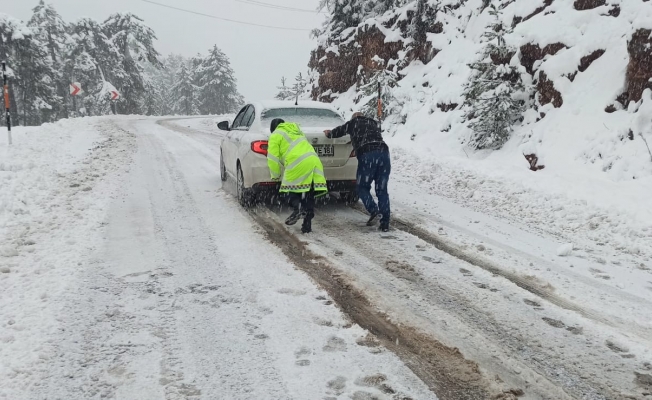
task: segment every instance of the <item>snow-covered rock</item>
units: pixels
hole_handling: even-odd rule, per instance
[[[531,103],[520,124],[516,124],[510,140],[499,151],[472,151],[467,145],[470,134],[462,93],[471,73],[469,64],[477,61],[483,46],[483,34],[493,20],[483,0],[430,0],[426,1],[404,0],[396,7],[361,17],[359,25],[342,30],[332,23],[324,28],[309,66],[317,76],[312,96],[324,101],[330,101],[347,117],[359,109],[357,85],[367,76],[365,70],[385,58],[385,68],[396,70],[401,78],[392,93],[399,103],[401,112],[383,122],[384,135],[393,152],[394,174],[415,176],[437,192],[488,213],[517,218],[547,232],[565,232],[564,241],[581,234],[597,243],[608,243],[615,248],[638,249],[651,257],[652,207],[648,207],[652,183],[652,60],[649,56],[652,27],[652,5],[639,0],[611,0],[607,2],[563,0],[520,0],[492,2],[500,7],[502,24],[514,28],[505,41],[516,50],[508,63],[523,67],[522,78],[532,91]]]
[[[558,256],[563,257],[571,255],[574,249],[574,247],[572,243],[568,243],[561,246],[557,249],[557,254]]]

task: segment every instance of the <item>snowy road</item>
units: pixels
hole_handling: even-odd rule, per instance
[[[138,399],[265,399],[345,397],[366,398],[388,391],[414,398],[434,398],[427,388],[391,353],[358,345],[356,341],[367,334],[353,326],[309,279],[291,266],[277,248],[263,240],[250,219],[220,187],[218,172],[219,138],[198,134],[192,138],[146,120],[121,122],[122,129],[135,133],[137,148],[132,166],[110,208],[104,249],[98,253],[70,305],[74,333],[61,346],[69,359],[63,375],[53,374],[40,391],[41,398],[90,398],[96,396]]]
[[[393,205],[398,218],[395,229],[385,235],[365,226],[362,212],[332,203],[318,208],[313,234],[305,237],[281,224],[287,211],[262,206],[249,213],[240,208],[219,180],[219,137],[211,119],[171,120],[125,118],[98,120],[96,127],[103,140],[71,174],[61,171],[58,191],[45,197],[55,212],[36,221],[24,219],[19,250],[10,258],[12,273],[0,276],[7,301],[21,310],[0,310],[0,398],[13,399],[375,399],[447,399],[644,399],[652,396],[652,296],[646,294],[645,279],[652,280],[646,269],[632,279],[644,290],[626,291],[584,271],[594,267],[585,259],[574,259],[575,267],[554,258],[559,239],[514,222],[493,218],[457,205],[398,175],[393,181]]]

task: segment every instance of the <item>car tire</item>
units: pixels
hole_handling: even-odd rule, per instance
[[[359,196],[357,192],[347,192],[345,193],[341,193],[340,196],[343,201],[348,205],[355,205],[359,200]]]
[[[223,158],[222,153],[220,153],[220,177],[222,182],[228,181],[227,180],[228,175],[227,177],[226,167]]]
[[[253,197],[249,190],[245,188],[243,172],[242,171],[240,164],[238,164],[237,169],[237,182],[236,184],[237,198],[240,205],[245,208],[249,208],[254,204]]]

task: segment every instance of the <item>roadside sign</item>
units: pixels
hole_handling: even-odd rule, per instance
[[[76,96],[82,93],[81,84],[77,82],[70,84],[70,95],[75,96]]]
[[[115,100],[119,99],[120,95],[119,94],[116,90],[112,90],[111,92],[110,90],[110,96],[111,94],[110,100]]]
[[[10,107],[9,86],[6,62],[2,60],[3,89],[3,92],[5,108],[5,113],[6,123],[8,131],[8,144],[10,145],[12,144],[11,121]]]

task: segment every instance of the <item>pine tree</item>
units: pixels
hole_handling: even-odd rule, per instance
[[[279,100],[289,100],[293,98],[294,96],[292,91],[290,87],[288,87],[286,82],[287,82],[285,77],[281,77],[281,86],[277,87],[279,91],[275,98]]]
[[[146,115],[151,116],[156,116],[161,115],[163,100],[162,95],[160,89],[153,81],[148,78],[145,78],[145,93],[143,101],[141,108]]]
[[[198,88],[193,82],[193,75],[191,70],[185,61],[181,65],[176,75],[176,83],[172,88],[172,95],[174,99],[172,109],[174,113],[184,115],[196,115],[199,113],[197,100]]]
[[[80,82],[86,93],[77,106],[82,107],[87,115],[105,115],[111,112],[106,82],[118,82],[127,77],[122,67],[121,58],[118,50],[105,34],[100,24],[90,18],[83,18],[72,26],[72,35],[70,43],[67,47],[66,74],[72,81]]]
[[[23,37],[23,33],[27,31],[27,27],[22,22],[4,14],[0,14],[0,60],[5,60],[7,63],[8,75],[12,83],[9,87],[10,111],[13,116],[12,122],[16,125],[20,124],[18,113],[17,97],[14,88],[13,82],[19,78],[18,71],[16,71],[14,63],[15,43]],[[0,118],[0,124],[5,125],[4,118]]]
[[[153,31],[144,24],[143,20],[132,14],[113,14],[102,24],[87,18],[67,26],[52,6],[40,0],[27,24],[0,13],[0,59],[7,61],[11,83],[9,90],[13,120],[16,124],[37,124],[76,115],[102,115],[110,113],[115,105],[119,113],[140,113],[155,115],[176,113],[196,114],[200,111],[213,114],[231,113],[238,110],[244,99],[237,91],[235,76],[227,57],[215,46],[206,58],[201,55],[188,59],[172,54],[161,61],[153,44],[156,37]],[[71,82],[80,82],[84,92],[83,96],[73,98],[67,93]],[[109,91],[120,91],[121,99],[117,104],[109,101]]]
[[[162,96],[161,115],[170,115],[175,112],[174,107],[175,103],[173,90],[176,84],[176,75],[184,61],[183,57],[179,55],[171,54],[162,61],[164,66],[160,73],[159,80],[157,81],[159,90]]]
[[[35,36],[38,41],[44,45],[49,57],[50,68],[53,76],[51,78],[55,89],[56,97],[52,102],[51,118],[55,119],[66,118],[69,116],[68,97],[68,87],[69,83],[64,71],[65,48],[66,44],[69,40],[68,27],[67,25],[51,4],[45,4],[43,0],[40,0],[39,4],[33,9],[33,14],[28,24],[35,32]]]
[[[525,108],[524,101],[520,99],[525,90],[521,77],[519,69],[515,66],[509,64],[509,60],[515,51],[505,43],[505,36],[512,32],[502,24],[499,11],[491,4],[490,14],[495,17],[496,22],[489,26],[483,36],[486,40],[486,44],[483,50],[481,61],[471,64],[470,67],[473,71],[471,80],[465,87],[464,95],[466,104],[469,108],[465,117],[471,121],[469,125],[473,130],[474,134],[470,140],[470,145],[477,149],[498,149],[506,143],[510,136],[514,125],[521,116]]]
[[[207,57],[200,59],[194,73],[198,87],[198,103],[200,113],[217,115],[230,113],[235,111],[239,108],[241,101],[241,97],[237,91],[236,79],[227,56],[215,45],[210,51]]]
[[[356,27],[362,22],[368,19],[381,15],[387,11],[405,4],[407,0],[321,0],[318,8],[319,10],[328,9],[330,12],[330,21],[328,22],[330,39],[336,39],[346,28]]]
[[[417,46],[422,46],[426,43],[427,37],[427,23],[426,19],[427,5],[427,0],[416,0],[417,6],[412,25],[412,30],[411,35],[415,41]]]
[[[398,102],[393,94],[393,90],[397,85],[398,75],[393,71],[382,68],[371,72],[369,78],[364,80],[360,87],[357,102],[360,106],[363,113],[370,118],[377,118],[378,114],[378,85],[380,84],[381,91],[382,111],[382,121],[398,112]]]
[[[144,24],[143,20],[130,13],[121,14],[117,13],[110,16],[102,25],[104,32],[118,52],[122,76],[114,82],[121,94],[121,98],[116,105],[120,113],[139,114],[140,110],[141,99],[145,94],[144,69],[139,62],[148,62],[156,67],[162,67],[159,57],[159,53],[155,50],[153,43],[156,38],[154,31]]]
[[[331,14],[329,26],[330,28],[330,37],[335,38],[341,34],[341,32],[350,27],[355,27],[361,23],[364,17],[363,8],[363,4],[366,0],[322,0],[320,4],[320,9],[328,8]]]
[[[292,95],[291,99],[294,100],[302,98],[302,96],[306,94],[306,91],[308,84],[307,80],[304,78],[302,73],[299,73],[295,78],[295,82],[292,87],[291,91]]]
[[[53,78],[55,74],[44,45],[38,39],[34,30],[23,23],[10,17],[3,15],[0,18],[0,58],[7,61],[10,79],[12,80],[9,91],[11,110],[16,125],[30,125],[51,121],[53,117],[52,112],[53,106],[56,101],[56,94],[53,87]]]
[[[59,100],[56,94],[56,88],[54,78],[56,74],[44,44],[37,40],[36,36],[25,36],[24,39],[16,42],[14,58],[14,65],[19,74],[19,79],[15,82],[15,86],[21,108],[21,119],[24,125],[38,125],[45,122],[50,122],[55,119],[54,106]]]

